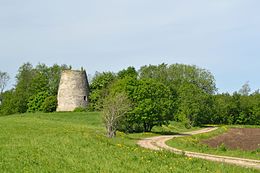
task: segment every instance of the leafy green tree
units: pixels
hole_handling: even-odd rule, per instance
[[[48,79],[46,75],[35,69],[33,70],[35,71],[29,87],[29,92],[31,95],[35,95],[40,92],[46,91],[47,92],[49,91],[48,84]]]
[[[134,67],[129,67],[126,69],[122,70],[117,73],[118,78],[121,79],[125,78],[126,77],[130,77],[137,78],[138,74],[138,73]]]
[[[214,113],[212,119],[213,117],[213,123],[218,124],[228,124],[232,123],[233,119],[232,121],[233,118],[229,115],[230,111],[229,111],[231,106],[232,98],[229,93],[222,93],[224,94],[219,94],[214,96]]]
[[[34,94],[30,88],[33,78],[35,75],[35,71],[30,63],[25,63],[19,68],[18,73],[16,76],[17,82],[16,86],[15,87],[14,97],[13,100],[15,104],[14,108],[16,113],[23,113],[27,111],[27,102],[28,102],[30,97]]]
[[[256,92],[250,95],[241,95],[240,93],[236,92],[232,94],[234,95],[224,94],[219,94],[215,96],[215,109],[214,118],[213,122],[217,124],[244,124],[255,125],[259,124],[259,115],[258,108],[260,105],[260,93]]]
[[[104,98],[108,95],[108,89],[111,84],[116,80],[116,76],[114,73],[110,72],[104,72],[102,73],[96,73],[91,82],[90,87],[90,97],[89,95],[90,102],[89,109],[92,110],[98,111],[102,110]]]
[[[254,125],[260,125],[260,106],[258,103],[258,106],[253,106],[252,110],[252,114],[249,120],[249,123],[247,124]]]
[[[170,90],[168,87],[161,83],[148,79],[144,79],[146,80],[141,80],[140,83],[133,93],[133,100],[137,103],[135,108],[133,109],[132,113],[134,116],[136,121],[140,121],[143,125],[144,132],[145,131],[151,131],[151,130],[153,126],[167,124],[171,117],[170,116],[170,109],[169,109],[172,105],[171,99]]]
[[[96,73],[91,82],[90,89],[101,89],[108,86],[116,79],[116,75],[114,73],[110,72],[105,72],[101,73]]]
[[[257,92],[254,92],[251,96],[251,97],[253,101],[253,105],[251,109],[252,110],[252,114],[249,121],[249,124],[254,125],[254,124],[256,125],[260,125],[260,93],[256,91]]]
[[[43,111],[43,107],[42,106],[46,99],[47,98],[49,97],[49,93],[46,91],[41,91],[43,92],[38,92],[37,94],[30,97],[27,105],[28,107],[27,112],[38,112]]]
[[[52,96],[56,96],[58,94],[58,90],[61,74],[62,71],[65,70],[69,70],[67,69],[72,68],[64,64],[60,65],[54,64],[54,65],[48,68],[47,78],[48,80],[48,91]]]
[[[244,124],[255,125],[259,125],[260,121],[259,106],[260,108],[260,94],[256,92],[248,96],[244,95],[241,96],[240,101],[240,112],[238,120],[235,122],[238,124]]]
[[[129,113],[125,119],[125,123],[121,126],[121,130],[132,132],[135,131],[150,131],[154,127],[152,126],[167,124],[170,119],[172,119],[171,110],[173,107],[173,103],[170,89],[168,87],[161,83],[152,79],[145,79],[139,80],[129,77],[118,81],[112,86],[111,91],[113,93],[121,92],[125,92],[133,104],[132,108]]]
[[[14,89],[10,89],[12,90],[6,91],[2,94],[3,100],[1,104],[0,114],[3,115],[8,115],[16,113],[14,107],[15,109],[15,103],[13,97],[14,99]]]
[[[168,72],[171,80],[176,87],[181,87],[182,84],[188,83],[192,84],[196,86],[202,90],[206,93],[211,94],[215,93],[216,89],[214,76],[211,73],[211,72],[205,69],[200,68],[196,66],[187,65],[181,64],[172,64],[174,65],[170,65],[169,68]]]
[[[55,96],[51,96],[47,97],[44,101],[41,106],[41,110],[44,112],[55,112],[57,107],[57,97]]]
[[[169,79],[170,74],[168,74],[169,69],[167,64],[164,64],[164,63],[157,66],[157,65],[142,66],[139,71],[139,75],[141,79],[154,79],[169,86],[171,82],[172,82],[170,78]]]
[[[33,94],[33,95],[38,93],[39,92],[46,91],[50,93],[51,95],[56,96],[58,92],[58,88],[60,79],[61,73],[63,70],[67,70],[69,67],[66,65],[62,65],[60,66],[56,64],[52,65],[54,66],[49,67],[44,64],[39,64],[34,68],[35,74],[33,78],[30,87],[30,89]]]
[[[16,113],[23,113],[27,111],[41,111],[40,104],[43,104],[43,100],[37,100],[36,98],[43,93],[49,93],[48,97],[49,96],[57,97],[57,95],[61,72],[69,67],[65,65],[58,66],[60,65],[54,64],[53,66],[49,67],[44,64],[38,64],[35,68],[29,63],[25,63],[20,67],[16,76],[16,83],[15,87],[13,91],[6,94],[5,99],[2,106],[5,110],[1,112],[6,112],[7,114]],[[32,104],[33,98],[34,100],[34,104]],[[10,109],[9,106],[13,106]],[[39,103],[35,102],[39,101]],[[27,102],[31,102],[30,104]],[[28,105],[30,108],[29,110]]]
[[[57,98],[58,89],[61,73],[62,71],[67,69],[70,68],[66,65],[62,65],[60,66],[56,64],[52,65],[54,66],[49,67],[44,64],[38,64],[34,69],[34,75],[31,82],[30,89],[31,97],[30,97],[27,105],[28,107],[28,112],[42,111],[47,112],[51,112],[56,110],[57,105],[56,100],[58,100],[53,97]],[[48,104],[53,103],[53,106],[52,106]],[[41,106],[44,105],[44,108]]]
[[[188,83],[195,85],[201,89],[205,92],[209,94],[211,94],[215,93],[216,89],[214,76],[207,70],[199,68],[200,67],[195,66],[180,64],[175,64],[169,65],[165,64],[161,64],[157,66],[153,65],[145,66],[143,66],[139,71],[140,78],[151,78],[161,82],[168,86],[175,88],[175,90],[178,90],[183,84]]]
[[[176,118],[179,120],[186,122],[187,127],[194,126],[202,125],[203,124],[210,123],[211,121],[211,117],[213,113],[213,109],[212,108],[214,104],[213,97],[200,88],[193,84],[187,83],[182,85],[178,91],[178,100],[177,102],[178,106]]]
[[[238,121],[237,120],[241,111],[241,95],[239,93],[235,92],[234,92],[231,98],[231,103],[230,101],[228,116],[229,116],[228,119],[228,124],[238,124]]]

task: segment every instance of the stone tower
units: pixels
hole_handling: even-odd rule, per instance
[[[85,108],[86,107],[88,103],[89,87],[87,76],[85,71],[69,70],[64,70],[61,75],[61,76],[58,93],[58,104],[57,111],[73,111],[76,107],[81,107]]]

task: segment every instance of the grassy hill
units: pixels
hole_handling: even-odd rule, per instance
[[[155,135],[150,133],[134,134],[126,135],[122,133],[118,133],[118,137],[114,139],[109,139],[105,137],[105,130],[103,126],[101,117],[99,113],[54,113],[50,114],[37,113],[33,114],[26,114],[0,117],[0,168],[1,172],[201,172],[257,172],[256,170],[243,168],[224,164],[211,162],[198,159],[193,159],[167,152],[162,151],[158,152],[143,149],[137,146],[136,141],[140,138]]]

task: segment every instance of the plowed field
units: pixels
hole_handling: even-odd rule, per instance
[[[260,148],[260,128],[233,128],[229,130],[228,131],[228,132],[210,139],[203,141],[203,143],[205,143],[209,145],[211,147],[217,147],[223,144],[229,149],[238,149],[252,151],[257,149]]]

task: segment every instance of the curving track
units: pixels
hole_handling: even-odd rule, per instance
[[[160,150],[164,149],[178,154],[183,154],[189,157],[198,158],[213,161],[231,164],[237,165],[250,168],[260,169],[260,160],[256,160],[240,158],[234,157],[222,156],[207,154],[180,150],[169,146],[165,144],[165,142],[173,138],[179,137],[183,137],[188,135],[192,135],[210,132],[215,130],[218,128],[203,128],[205,129],[189,132],[187,132],[180,135],[175,135],[159,136],[148,138],[143,139],[137,142],[139,143],[137,144],[144,148],[155,150]]]

